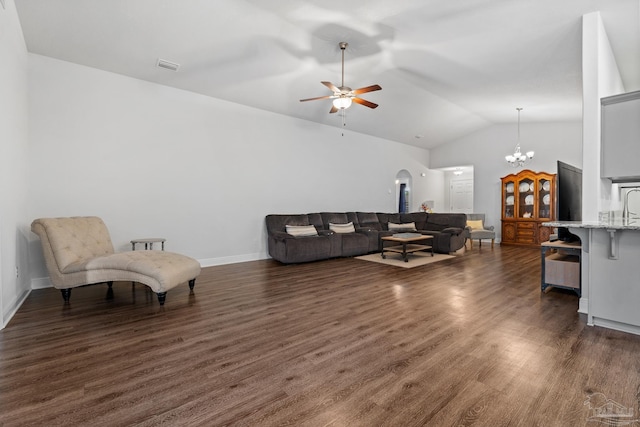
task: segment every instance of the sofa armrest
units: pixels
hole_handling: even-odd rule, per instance
[[[329,236],[335,234],[335,232],[330,230],[320,230],[319,232],[318,230],[318,235],[323,236]]]
[[[271,233],[270,237],[277,241],[283,241],[288,238],[293,238],[293,236],[285,232],[280,231],[276,231]]]
[[[492,225],[490,226],[485,226],[485,230],[495,231],[494,230],[494,226]]]
[[[453,227],[449,227],[442,230],[440,231],[443,233],[451,234],[454,235],[458,235],[462,234],[464,230],[463,228]]]

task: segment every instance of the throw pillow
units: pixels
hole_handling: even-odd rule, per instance
[[[353,233],[355,232],[355,228],[352,221],[348,223],[344,224],[339,224],[329,223],[329,230],[330,230],[336,233]]]
[[[473,230],[484,230],[483,223],[483,221],[481,220],[467,220],[466,225],[472,229]]]
[[[302,226],[286,225],[286,232],[291,235],[299,237],[304,236],[317,236],[318,234],[316,228],[312,225]]]
[[[415,224],[415,222],[397,224],[395,223],[389,222],[388,225],[388,230],[391,231],[417,231]]]

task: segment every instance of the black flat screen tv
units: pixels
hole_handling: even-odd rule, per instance
[[[557,221],[582,221],[582,170],[561,161],[557,161]],[[579,237],[571,233],[567,227],[558,227],[558,239],[567,242],[580,241]]]

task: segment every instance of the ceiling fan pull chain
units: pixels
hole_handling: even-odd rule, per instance
[[[342,109],[341,112],[342,119],[342,123],[343,127],[342,136],[344,136],[344,129],[346,126],[346,109]]]

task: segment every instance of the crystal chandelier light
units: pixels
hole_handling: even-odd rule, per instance
[[[518,137],[516,146],[513,154],[505,156],[506,161],[513,167],[522,167],[528,160],[532,159],[534,155],[534,151],[529,151],[522,155],[520,144],[520,113],[523,108],[519,107],[515,109],[517,109],[518,113]]]

